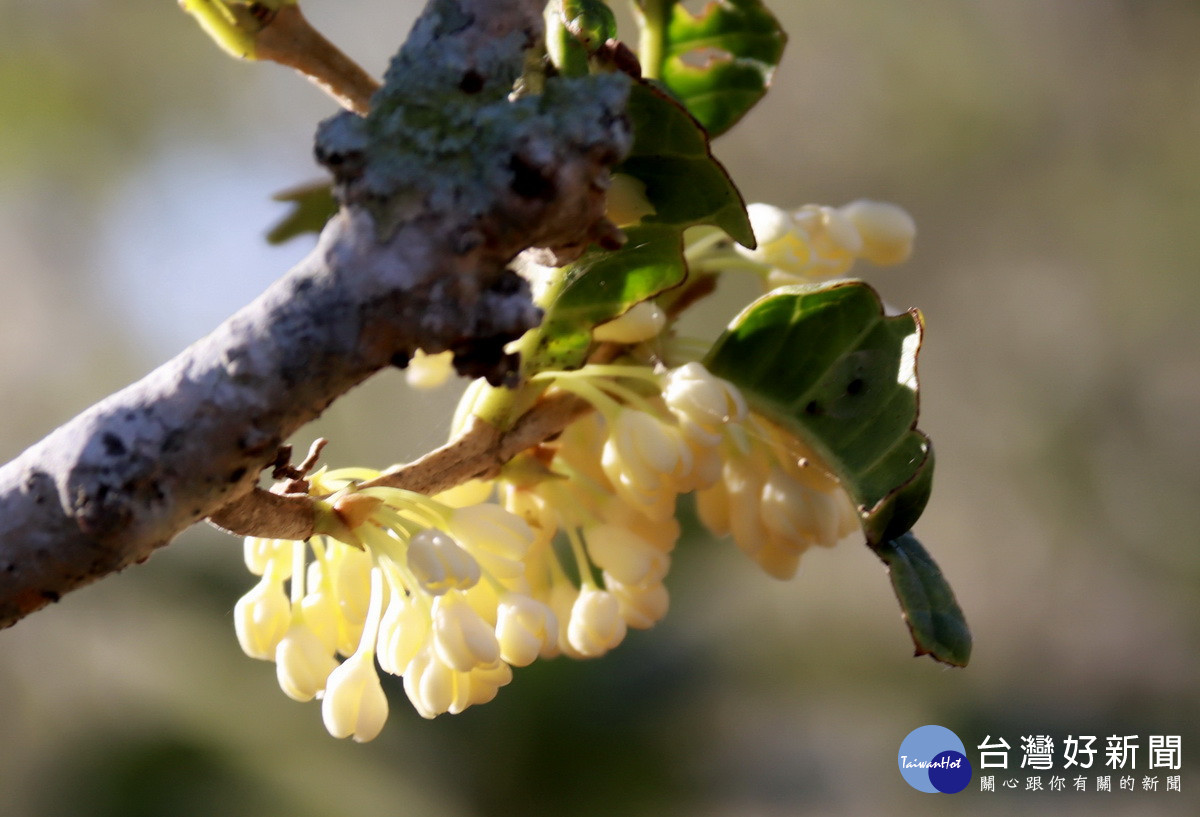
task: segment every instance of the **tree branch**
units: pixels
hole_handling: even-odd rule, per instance
[[[493,478],[505,463],[518,454],[555,436],[580,415],[592,409],[587,403],[569,394],[558,393],[542,399],[507,432],[501,433],[485,421],[475,418],[463,433],[450,442],[412,462],[389,470],[358,487],[389,486],[426,494],[435,494],[474,479]],[[278,494],[257,487],[251,492],[228,504],[210,517],[211,523],[231,534],[299,540],[315,534],[313,501],[308,494]]]
[[[295,69],[349,110],[364,116],[369,110],[371,97],[379,89],[379,83],[360,66],[335,46],[309,23],[296,4],[279,8],[255,36],[255,55],[257,59],[269,60]]]
[[[608,240],[616,229],[603,218],[605,174],[629,147],[630,135],[623,113],[626,85],[622,76],[551,80],[540,97],[508,98],[529,47],[541,36],[541,0],[431,0],[390,69],[369,117],[342,114],[321,125],[317,154],[334,172],[343,206],[306,259],[223,325],[150,375],[94,406],[0,468],[0,626],[7,626],[72,589],[147,557],[183,529],[254,490],[260,468],[271,463],[280,444],[347,390],[385,366],[403,365],[418,347],[430,352],[452,349],[459,371],[500,382],[515,369],[503,346],[538,322],[524,281],[506,266],[518,252],[535,245],[569,256],[599,237]]]

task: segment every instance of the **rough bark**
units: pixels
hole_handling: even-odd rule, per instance
[[[622,113],[626,86],[619,76],[550,81],[543,95],[511,99],[510,90],[523,67],[525,51],[541,37],[540,0],[432,0],[394,62],[367,118],[345,113],[321,125],[317,154],[334,172],[343,206],[308,257],[251,304],[173,360],[64,425],[0,469],[0,626],[6,626],[81,585],[147,557],[182,530],[252,492],[261,469],[273,461],[280,444],[343,393],[386,365],[403,365],[415,350],[454,350],[459,371],[499,381],[513,370],[502,346],[538,322],[524,281],[506,267],[516,254],[533,245],[568,256],[591,241],[610,241],[615,230],[603,217],[606,171],[628,149],[630,134]]]

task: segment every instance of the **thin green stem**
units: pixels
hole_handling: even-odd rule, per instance
[[[290,599],[294,610],[299,611],[301,602],[305,594],[306,546],[305,541],[296,541],[293,545],[293,560]]]
[[[537,400],[546,388],[545,382],[532,379],[515,389],[504,387],[489,387],[476,398],[470,413],[487,423],[500,432],[508,431]]]
[[[589,403],[611,424],[622,409],[622,405],[587,379],[576,379],[564,378],[557,383],[558,387],[573,394]]]
[[[591,563],[586,553],[586,549],[577,529],[568,527],[565,532],[577,565],[581,587],[592,589],[599,589],[593,576]]]
[[[356,652],[364,654],[365,660],[370,660],[374,655],[382,613],[384,592],[383,585],[383,575],[380,567],[373,567],[371,571],[369,604],[365,623],[358,647]]]
[[[544,372],[534,376],[533,380],[550,380],[554,382],[558,382],[564,379],[588,379],[600,377],[638,379],[657,383],[660,376],[647,366],[634,364],[611,364],[589,363],[579,369],[553,372]]]
[[[573,393],[592,404],[605,418],[609,423],[613,422],[622,405],[630,405],[653,416],[658,413],[644,396],[617,382],[616,377],[648,381],[658,385],[658,376],[645,366],[630,366],[603,364],[589,364],[581,369],[562,372],[543,373],[537,377],[551,378],[559,388]]]
[[[727,238],[723,233],[715,232],[699,239],[694,243],[685,247],[684,254],[685,262],[690,266],[700,261],[707,255],[715,251]]]
[[[668,19],[674,0],[636,0],[635,7],[638,12],[640,27],[638,46],[638,55],[643,75],[649,79],[661,79],[661,69],[664,62]]]

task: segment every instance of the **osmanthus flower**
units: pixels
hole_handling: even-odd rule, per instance
[[[273,659],[276,648],[287,632],[291,621],[291,606],[282,586],[287,577],[282,575],[280,569],[271,563],[263,566],[262,577],[255,587],[238,601],[234,609],[235,629],[240,646],[248,656],[265,660]]]
[[[378,671],[402,676],[405,693],[418,713],[430,718],[492,700],[518,668],[551,656],[599,657],[620,644],[630,629],[650,628],[667,613],[670,598],[664,582],[681,529],[673,513],[678,495],[698,490],[700,516],[717,534],[732,533],[736,544],[774,576],[791,576],[804,548],[832,544],[858,524],[853,509],[836,480],[791,436],[750,412],[738,390],[694,362],[669,370],[634,364],[591,364],[575,371],[536,374],[546,386],[575,394],[596,409],[573,422],[555,439],[515,457],[493,481],[472,481],[434,498],[382,486],[359,487],[379,474],[369,469],[320,470],[307,478],[318,514],[317,534],[307,542],[249,538],[244,551],[248,568],[261,578],[234,609],[238,641],[250,656],[275,661],[282,691],[298,700],[322,699],[322,717],[331,735],[365,741],[377,736],[389,712]]]
[[[911,254],[916,231],[915,222],[904,209],[895,204],[859,199],[841,207],[810,204],[791,211],[766,203],[752,203],[746,208],[758,244],[753,250],[734,244],[730,253],[718,232],[699,230],[687,250],[688,263],[700,272],[744,268],[762,274],[769,288],[848,275],[856,260],[863,259],[877,265],[893,265],[905,261]]]
[[[599,465],[612,491],[652,520],[664,520],[673,516],[676,496],[686,490],[683,486],[692,478],[694,460],[691,448],[662,400],[662,376],[645,366],[587,366],[572,372],[548,373],[555,386],[573,393],[589,402],[603,421],[603,442],[600,447]],[[648,393],[639,392],[634,385],[653,390]]]
[[[732,535],[736,545],[775,578],[786,579],[794,576],[800,557],[811,546],[831,547],[858,529],[860,524],[854,506],[836,478],[800,441],[760,416],[751,414],[741,428],[730,434],[722,446],[722,478],[712,486],[697,492],[697,508],[701,521],[717,536]]]
[[[246,564],[262,578],[234,609],[238,641],[250,656],[275,660],[281,689],[296,700],[323,698],[323,719],[332,735],[370,741],[380,730],[388,713],[376,667],[405,677],[405,687],[416,709],[427,718],[491,699],[512,677],[508,659],[524,664],[541,652],[556,650],[557,627],[547,605],[528,596],[525,561],[535,539],[533,530],[519,517],[492,503],[456,507],[433,498],[388,487],[355,487],[379,474],[366,468],[316,472],[307,479],[319,510],[318,535],[307,542],[246,539]],[[515,621],[510,610],[522,611]]]
[[[638,302],[621,315],[594,328],[592,333],[594,341],[627,344],[634,344],[649,340],[658,336],[666,326],[667,320],[666,313],[652,300]]]
[[[557,650],[574,657],[597,657],[618,645],[629,628],[647,628],[665,616],[670,598],[663,583],[680,530],[674,515],[676,496],[719,479],[719,462],[712,460],[724,438],[723,426],[745,417],[745,405],[733,387],[714,377],[696,363],[669,372],[636,365],[590,365],[576,371],[546,373],[537,377],[586,400],[597,410],[569,426],[554,443],[543,444],[539,458],[519,457],[507,466],[497,483],[501,503],[539,532],[528,559],[526,577],[532,593],[546,602],[558,624]]]
[[[370,605],[361,641],[353,654],[329,673],[322,705],[322,720],[332,736],[339,738],[351,737],[358,742],[370,741],[380,733],[388,716],[388,703],[375,667],[374,659],[384,594],[382,584],[382,574],[379,568],[373,568],[371,575]]]

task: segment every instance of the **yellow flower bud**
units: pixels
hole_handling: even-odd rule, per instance
[[[251,573],[261,576],[273,566],[277,566],[277,576],[280,582],[290,577],[293,541],[289,540],[246,537],[244,543],[244,560]]]
[[[388,716],[388,703],[376,671],[370,650],[357,652],[335,669],[329,676],[322,705],[322,717],[326,728],[334,738],[352,737],[355,742],[366,742],[375,738],[380,732]]]
[[[492,666],[476,668],[466,675],[465,683],[467,692],[464,710],[468,706],[487,703],[494,699],[500,688],[511,682],[513,676],[511,668],[507,663],[501,661]],[[452,706],[449,711],[454,714],[461,710]]]
[[[434,529],[424,529],[415,534],[408,543],[407,565],[425,591],[433,595],[439,595],[453,588],[466,589],[478,582],[481,576],[480,564],[448,534]]]
[[[523,561],[535,541],[534,532],[524,519],[495,504],[488,503],[454,509],[447,523],[449,534],[476,558],[485,570],[498,579],[508,579],[521,576],[524,571]]]
[[[606,589],[617,599],[620,614],[629,627],[637,629],[649,629],[666,615],[669,605],[669,596],[666,588],[660,581],[641,585],[627,585],[618,581],[606,572],[604,576]]]
[[[657,304],[651,301],[643,301],[636,304],[620,316],[593,328],[593,339],[600,342],[611,342],[625,344],[633,344],[642,342],[658,336],[666,324],[666,315]]]
[[[460,672],[468,672],[476,667],[494,664],[500,657],[500,648],[494,629],[487,624],[460,593],[452,592],[434,598],[432,613],[432,643],[438,658],[450,667]]]
[[[404,674],[404,688],[414,707],[422,717],[431,718],[450,710],[460,699],[465,702],[467,692],[459,690],[458,673],[439,659],[431,645],[421,649],[406,668]]]
[[[611,176],[611,184],[607,192],[606,217],[619,227],[635,224],[644,217],[656,213],[655,209],[645,194],[645,185],[641,180],[626,174],[616,173]]]
[[[567,638],[570,645],[577,653],[585,657],[599,657],[618,645],[626,635],[627,625],[621,616],[617,599],[609,592],[585,586],[572,606],[567,632]]]
[[[286,634],[277,647],[275,658],[278,682],[285,694],[297,701],[309,701],[325,688],[326,680],[337,665],[335,659],[315,633],[304,624],[302,617],[295,616]]]
[[[424,605],[412,598],[395,592],[381,620],[377,643],[378,660],[381,667],[387,672],[397,675],[402,674],[421,648],[428,643],[431,626],[429,614]]]
[[[912,251],[916,230],[915,222],[906,210],[894,204],[859,199],[839,209],[845,218],[852,223],[861,237],[863,245],[860,255],[875,264],[883,265],[898,264],[908,259]]]
[[[258,583],[236,603],[234,610],[235,629],[240,646],[248,656],[268,661],[274,656],[277,645],[287,632],[291,617],[290,603],[282,588],[282,580],[275,573],[268,571]]]
[[[771,268],[780,269],[793,274],[803,274],[811,264],[811,253],[807,235],[798,228],[792,214],[776,206],[763,203],[751,203],[746,207],[757,245],[753,251],[737,245],[735,249],[746,258]]]
[[[626,528],[610,524],[601,524],[584,530],[589,556],[596,565],[624,584],[631,585],[658,582],[666,575],[669,565],[669,558],[664,552]]]
[[[501,660],[511,665],[521,667],[529,665],[541,654],[547,643],[557,637],[558,624],[555,615],[548,605],[525,595],[509,594],[499,602],[497,613],[496,636],[499,643]]]

